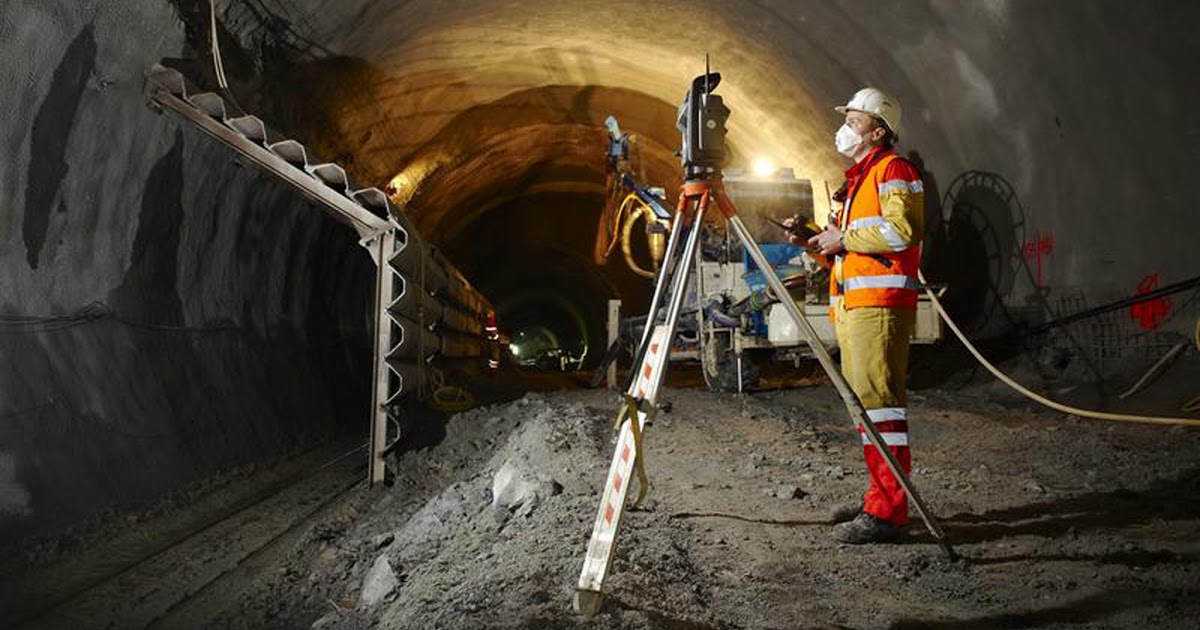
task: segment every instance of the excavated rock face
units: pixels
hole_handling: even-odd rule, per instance
[[[165,3],[69,3],[11,2],[0,8],[0,51],[9,79],[0,96],[0,139],[7,157],[0,175],[3,273],[0,287],[0,537],[8,544],[27,534],[53,534],[109,505],[136,506],[221,471],[290,454],[365,424],[370,368],[368,332],[373,266],[353,234],[204,135],[146,107],[141,77],[153,62],[185,52],[185,31],[175,11]]]
[[[1197,10],[1193,3],[992,2],[788,2],[462,1],[231,2],[217,1],[226,70],[237,102],[348,168],[362,183],[387,188],[429,240],[437,244],[498,307],[502,329],[547,329],[565,346],[588,344],[593,359],[601,354],[605,300],[623,298],[627,315],[646,302],[650,287],[615,258],[601,265],[595,259],[605,193],[603,117],[613,114],[638,137],[635,167],[643,181],[677,192],[675,108],[707,52],[722,73],[733,167],[765,155],[815,184],[837,186],[844,163],[831,146],[838,118],[831,110],[865,83],[887,89],[904,104],[901,151],[924,166],[929,209],[926,269],[952,286],[946,297],[977,334],[999,333],[1014,320],[1034,320],[1131,295],[1141,286],[1181,280],[1198,268],[1192,198],[1179,184],[1196,156],[1193,70]],[[212,87],[206,2],[15,0],[0,5],[0,52],[8,81],[0,96],[0,142],[8,158],[0,172],[3,275],[0,279],[0,393],[0,531],[6,536],[64,524],[114,501],[140,501],[223,468],[303,444],[361,421],[365,399],[370,263],[342,228],[171,117],[154,115],[141,96],[142,73],[160,59]],[[1132,333],[1184,329],[1194,310],[1170,319],[1117,313],[1104,323],[1117,333],[1085,338],[1071,349],[1121,360],[1140,358]]]

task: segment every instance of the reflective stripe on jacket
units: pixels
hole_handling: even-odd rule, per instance
[[[863,160],[871,167],[851,189],[855,191],[837,218],[843,230],[847,251],[839,255],[831,273],[830,296],[831,311],[839,299],[845,300],[846,309],[869,306],[916,308],[918,292],[917,270],[919,266],[924,207],[923,186],[917,169],[887,148]]]

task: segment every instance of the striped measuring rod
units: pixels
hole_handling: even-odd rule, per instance
[[[614,453],[580,577],[575,600],[575,611],[591,616],[598,612],[601,601],[601,591],[611,560],[624,507],[630,479],[638,454],[629,415],[625,413],[625,418],[621,425]],[[669,351],[670,326],[664,324],[655,327],[638,373],[630,387],[628,394],[645,403],[644,408],[650,409],[654,405],[664,372]],[[637,416],[638,428],[643,429],[647,414],[639,409]]]

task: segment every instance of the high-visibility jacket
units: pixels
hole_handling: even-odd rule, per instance
[[[831,317],[839,299],[844,300],[846,309],[868,306],[916,308],[918,293],[917,275],[920,259],[920,243],[924,228],[924,207],[923,186],[919,172],[910,162],[895,154],[890,147],[879,147],[845,173],[850,183],[843,207],[833,218],[843,231],[846,251],[838,254],[831,274],[830,295]]]

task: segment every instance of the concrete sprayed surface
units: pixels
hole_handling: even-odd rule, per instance
[[[587,621],[571,612],[571,602],[611,452],[609,438],[616,395],[601,391],[567,391],[539,394],[458,414],[448,421],[442,442],[398,458],[394,487],[353,491],[218,588],[204,591],[156,619],[154,627],[499,628],[703,629],[708,628],[1188,628],[1200,623],[1200,486],[1200,436],[1191,430],[1074,420],[970,393],[928,390],[914,396],[915,482],[939,515],[963,561],[948,563],[917,520],[902,544],[856,547],[831,541],[828,509],[856,498],[866,483],[860,448],[839,400],[829,386],[735,397],[675,386],[665,392],[673,407],[648,427],[645,456],[652,488],[643,508],[626,512],[601,614]],[[176,556],[172,574],[192,572],[202,560]]]

